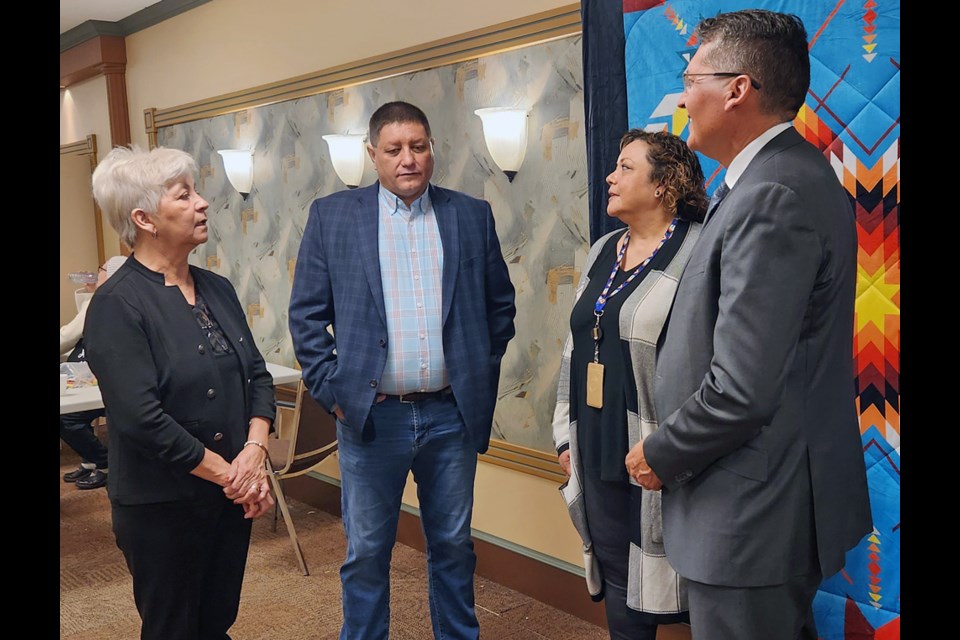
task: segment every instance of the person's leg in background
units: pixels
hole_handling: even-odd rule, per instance
[[[108,467],[107,456],[107,449],[96,436],[91,423],[105,414],[101,408],[87,411],[65,414],[60,416],[60,438],[81,457],[81,465],[74,471],[64,474],[63,481],[76,483],[78,489],[94,489],[106,485]]]

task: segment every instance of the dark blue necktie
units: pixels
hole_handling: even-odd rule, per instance
[[[729,192],[730,189],[724,180],[722,181],[711,197],[708,207],[704,222],[706,224],[720,203]]]

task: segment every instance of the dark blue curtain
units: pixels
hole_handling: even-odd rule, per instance
[[[605,178],[614,168],[619,152],[619,140],[627,128],[627,99],[624,50],[623,8],[621,2],[610,0],[581,0],[583,66],[589,202],[589,220],[591,244],[604,234],[623,225],[619,220],[606,215],[607,189]]]

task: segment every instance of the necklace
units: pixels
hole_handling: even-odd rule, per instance
[[[623,242],[607,281],[595,304],[594,314],[596,319],[592,334],[594,342],[594,358],[587,366],[587,405],[596,408],[602,408],[602,393],[604,365],[599,362],[599,344],[602,337],[600,326],[600,320],[603,315],[607,301],[622,290],[642,272],[672,235],[678,223],[678,218],[673,218],[663,237],[648,257],[644,259],[616,289],[610,292],[611,287],[625,255],[630,239],[630,229],[626,231]]]

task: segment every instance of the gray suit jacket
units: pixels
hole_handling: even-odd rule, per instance
[[[737,587],[774,585],[819,568],[825,578],[842,569],[845,553],[872,529],[865,470],[855,402],[853,344],[857,244],[855,222],[848,197],[823,155],[791,128],[774,138],[758,154],[706,224],[684,272],[658,353],[655,399],[661,428],[644,441],[647,460],[664,484],[662,499],[664,543],[669,560],[681,576],[703,583]]]

